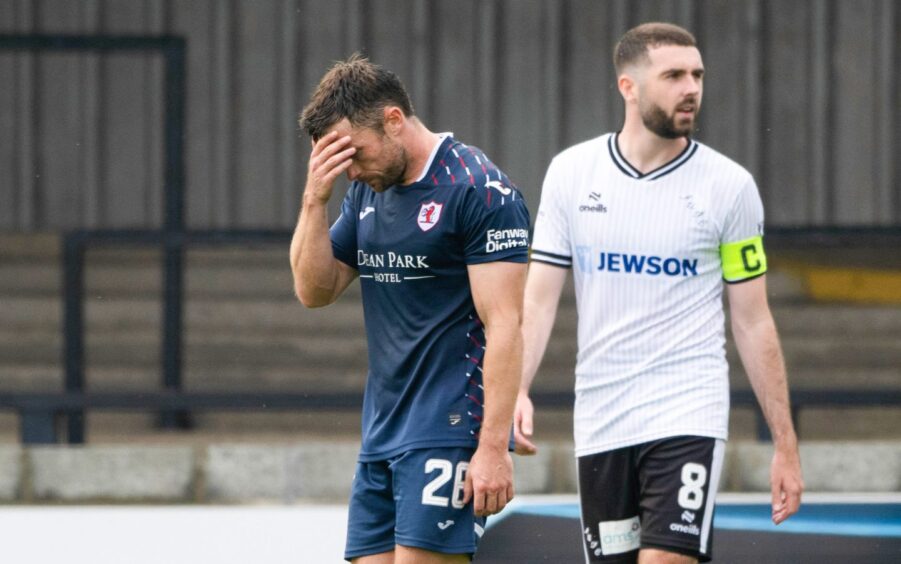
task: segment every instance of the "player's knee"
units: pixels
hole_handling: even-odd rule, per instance
[[[470,562],[470,556],[467,554],[446,554],[413,547],[402,546],[398,545],[395,551],[395,555],[394,564],[461,564]]]
[[[678,553],[656,549],[641,549],[639,555],[638,564],[697,564],[698,560],[693,557]]]

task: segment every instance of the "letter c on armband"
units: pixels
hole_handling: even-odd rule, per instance
[[[729,283],[739,282],[760,276],[767,271],[767,262],[761,236],[757,236],[740,241],[722,244],[720,248],[721,260],[724,280]]]

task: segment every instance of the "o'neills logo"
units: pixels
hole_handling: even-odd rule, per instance
[[[700,536],[700,530],[698,526],[694,524],[688,525],[684,525],[680,523],[671,523],[670,527],[669,527],[671,531],[694,535],[695,536]]]
[[[600,202],[601,194],[598,192],[591,192],[589,195],[589,199],[591,203],[580,205],[578,209],[582,212],[607,213],[608,209],[604,204]]]

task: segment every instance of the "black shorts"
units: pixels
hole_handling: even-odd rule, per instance
[[[660,549],[696,557],[703,563],[711,560],[714,501],[723,463],[724,441],[706,437],[685,436],[667,438],[578,458],[582,529],[587,562],[636,563],[639,548]]]

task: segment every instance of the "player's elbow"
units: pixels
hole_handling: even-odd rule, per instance
[[[307,287],[298,281],[295,285],[295,294],[297,298],[304,307],[312,309],[326,306],[332,303],[334,300],[322,292],[318,292]]]

